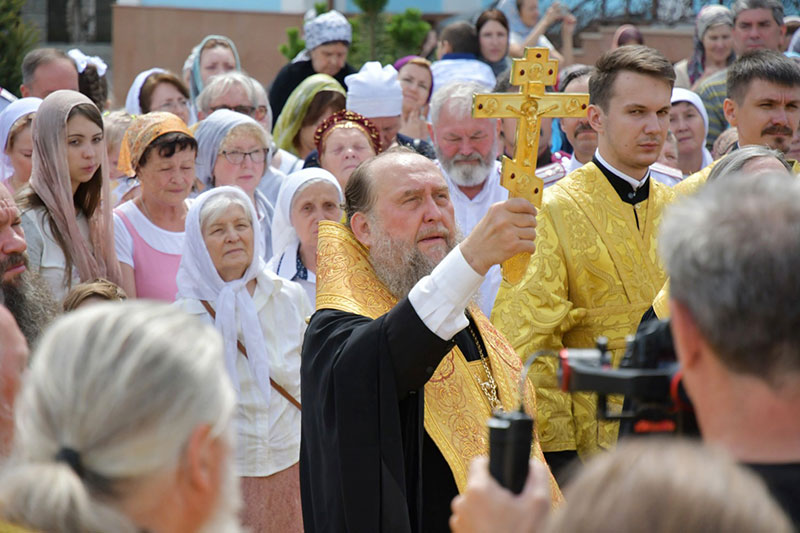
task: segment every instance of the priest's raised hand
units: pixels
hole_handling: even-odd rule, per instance
[[[533,253],[535,249],[536,225],[536,208],[527,200],[520,198],[512,198],[503,202],[493,204],[485,215],[460,245],[461,251],[469,265],[480,275],[485,275],[491,266],[501,263],[519,253]]]

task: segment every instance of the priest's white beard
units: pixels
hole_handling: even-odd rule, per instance
[[[440,254],[430,257],[419,250],[415,242],[410,243],[391,237],[376,220],[372,218],[373,230],[376,234],[376,244],[371,247],[369,251],[371,262],[378,278],[398,300],[406,297],[410,291],[422,277],[430,274],[435,267],[461,240],[461,236],[458,230],[453,233],[449,232],[443,224],[422,231],[416,236],[417,240],[424,238],[428,235],[435,233],[442,233],[445,237],[446,244]]]
[[[485,157],[478,152],[465,156],[461,154],[457,154],[449,159],[442,154],[438,146],[435,146],[435,152],[438,159],[447,175],[451,178],[456,185],[464,187],[471,187],[479,185],[485,182],[489,175],[494,169],[498,143],[496,136],[491,149]],[[478,165],[468,164],[457,164],[466,161],[479,161]]]

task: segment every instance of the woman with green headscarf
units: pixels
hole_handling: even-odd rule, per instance
[[[274,129],[274,137],[278,147],[304,159],[315,149],[314,133],[319,125],[330,115],[345,108],[346,98],[345,89],[332,77],[326,74],[314,74],[306,79],[292,91],[278,119]]]

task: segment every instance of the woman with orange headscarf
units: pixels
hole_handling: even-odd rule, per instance
[[[125,134],[119,159],[120,170],[127,175],[137,175],[142,195],[119,206],[114,212],[115,241],[122,274],[122,287],[130,298],[147,298],[174,301],[177,291],[176,278],[183,248],[185,219],[189,208],[187,198],[195,181],[195,162],[197,143],[182,120],[172,113],[158,112],[144,115],[135,121]]]
[[[118,283],[121,278],[114,247],[109,199],[107,158],[105,147],[102,117],[97,107],[85,96],[75,91],[59,90],[49,95],[41,104],[34,120],[33,157],[30,186],[21,192],[22,223],[26,236],[30,266],[47,281],[55,298],[61,301],[73,284],[101,277]]]

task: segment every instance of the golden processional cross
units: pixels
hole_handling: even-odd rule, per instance
[[[476,94],[473,98],[473,117],[478,118],[518,118],[514,159],[502,156],[502,186],[509,190],[509,197],[525,198],[537,207],[541,206],[543,181],[535,175],[538,150],[541,118],[562,117],[580,117],[586,115],[589,101],[589,94],[544,93],[546,85],[555,86],[557,81],[558,60],[550,59],[548,47],[526,48],[524,57],[513,60],[510,79],[512,85],[523,86],[523,92],[508,94]],[[508,282],[514,284],[520,281],[528,266],[530,253],[516,255],[502,264],[503,278]]]

